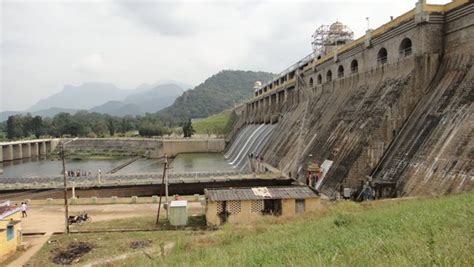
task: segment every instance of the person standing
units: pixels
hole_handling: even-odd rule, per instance
[[[21,205],[22,218],[28,217],[27,216],[27,204],[24,202],[22,202]]]

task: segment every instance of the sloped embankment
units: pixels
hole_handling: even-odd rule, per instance
[[[381,180],[397,182],[399,193],[412,195],[429,194],[443,194],[473,189],[472,179],[474,162],[474,115],[474,71],[472,67],[472,56],[467,56],[455,56],[445,60],[425,97],[423,97],[408,121],[387,152],[376,171],[376,178]]]
[[[324,85],[322,90],[312,91],[303,88],[306,95],[306,100],[284,114],[275,131],[264,150],[265,161],[279,167],[285,172],[292,172],[293,178],[298,171],[301,178],[305,173],[307,161],[314,160],[320,163],[327,159],[334,162],[327,176],[328,178],[322,188],[330,195],[340,183],[345,183],[350,186],[358,186],[359,180],[369,174],[383,154],[385,148],[389,145],[424,93],[423,88],[417,85],[424,82],[422,75],[417,75],[422,68],[417,68],[419,59],[413,57],[404,59],[395,64],[382,66],[371,71],[351,76],[342,80]]]
[[[230,226],[209,236],[198,236],[193,239],[184,241],[167,257],[163,259],[162,266],[228,266],[230,262],[234,266],[428,266],[435,265],[458,266],[472,266],[474,260],[471,252],[474,245],[472,237],[473,215],[468,204],[474,201],[473,193],[432,199],[418,199],[375,202],[367,205],[344,202],[340,202],[323,214],[308,214],[300,219],[294,218],[289,222],[269,220],[246,227]],[[130,259],[128,263],[139,262],[143,265],[147,265],[148,259],[143,255],[140,259]]]

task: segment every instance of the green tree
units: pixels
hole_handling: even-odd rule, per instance
[[[20,138],[24,136],[24,132],[22,120],[21,115],[13,115],[8,117],[7,122],[6,131],[7,129],[7,138],[10,139],[15,139]]]
[[[114,118],[109,116],[108,118],[107,116],[107,125],[110,136],[114,136],[119,124]]]
[[[33,134],[38,138],[43,135],[45,134],[45,130],[43,122],[43,118],[40,116],[36,116],[32,119],[31,124],[31,129]]]
[[[29,137],[33,132],[32,125],[32,121],[33,119],[30,113],[26,113],[28,114],[24,115],[25,116],[19,115],[23,129],[23,136],[25,137]]]
[[[96,121],[92,128],[93,132],[99,137],[105,137],[109,132],[109,130],[107,122],[103,119]]]
[[[194,133],[195,132],[192,125],[191,119],[188,119],[188,121],[186,121],[182,127],[184,136],[184,138],[190,138]]]

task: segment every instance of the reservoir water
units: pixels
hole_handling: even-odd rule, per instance
[[[40,177],[60,175],[62,170],[62,164],[60,160],[51,160],[43,158],[33,158],[31,159],[15,160],[15,161],[0,163],[0,166],[3,170],[3,174],[0,174],[0,178],[33,177]],[[189,172],[224,171],[235,170],[227,161],[221,153],[195,153],[191,154],[180,154],[170,162],[170,172],[176,173]],[[99,170],[104,173],[116,167],[130,158],[123,158],[121,159],[93,160],[66,160],[66,170],[78,170],[90,172],[95,176]],[[140,159],[118,171],[118,174],[144,173],[153,172],[163,172],[163,164],[162,160],[154,159]]]

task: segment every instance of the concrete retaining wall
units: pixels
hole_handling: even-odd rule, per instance
[[[175,156],[181,153],[189,153],[214,152],[218,153],[223,151],[225,144],[224,139],[147,139],[125,138],[81,138],[68,144],[67,149],[71,151],[89,150],[98,151],[117,151],[132,155],[144,155],[153,158],[163,157],[166,154],[171,157]]]
[[[162,149],[161,154],[166,154],[172,157],[177,155],[181,153],[191,153],[212,152],[216,153],[223,152],[225,147],[224,139],[195,140],[191,139],[183,139],[181,140],[163,140],[163,145]]]

